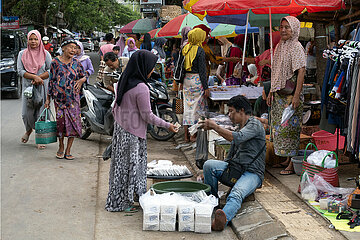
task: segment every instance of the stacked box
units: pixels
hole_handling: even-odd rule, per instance
[[[189,204],[183,205],[180,204],[178,207],[178,215],[179,231],[194,231],[194,219],[195,221],[194,214],[194,205]]]
[[[168,21],[169,21],[178,16],[182,14],[182,11],[180,6],[174,5],[168,5],[161,7],[161,11],[160,16],[163,20]]]
[[[160,227],[160,217],[159,219],[160,213],[160,205],[158,204],[148,204],[143,210],[143,230],[154,231],[158,231]]]
[[[176,229],[176,223],[177,205],[175,204],[170,203],[168,204],[162,204],[160,210],[160,225],[159,227],[160,231],[175,231]]]
[[[202,233],[211,233],[211,224],[212,220],[211,219],[213,208],[211,205],[201,204],[196,204],[195,207],[195,232]]]

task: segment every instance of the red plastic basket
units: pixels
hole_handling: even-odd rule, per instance
[[[332,134],[326,131],[322,130],[312,134],[312,136],[318,149],[321,150],[335,151],[337,147],[337,136],[336,134]],[[343,148],[345,140],[345,137],[343,136],[339,136],[339,143],[338,148]],[[338,132],[336,129],[336,133]]]

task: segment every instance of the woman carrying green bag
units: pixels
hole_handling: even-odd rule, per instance
[[[74,158],[70,152],[75,137],[81,137],[81,130],[80,92],[82,84],[86,81],[86,78],[84,70],[81,64],[77,59],[73,58],[75,54],[77,45],[74,39],[70,38],[65,38],[61,46],[63,53],[62,55],[53,59],[51,65],[48,91],[48,95],[44,106],[49,109],[50,103],[50,98],[54,99],[54,103],[56,111],[57,135],[59,138],[59,148],[55,156],[60,159],[64,158],[68,160],[73,160]],[[68,137],[66,150],[64,144],[64,137]]]

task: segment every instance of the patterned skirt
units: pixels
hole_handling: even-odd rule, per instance
[[[208,108],[206,99],[203,97],[204,93],[200,79],[198,74],[190,73],[186,73],[184,80],[183,86],[184,102],[183,125],[192,125],[196,124],[199,118],[199,112],[204,112]]]
[[[57,136],[60,137],[81,137],[82,132],[81,119],[81,114],[80,105],[78,101],[73,101],[70,107],[64,108],[65,109],[60,108],[55,102],[56,115],[57,127]]]
[[[147,156],[147,144],[146,140],[138,137],[128,132],[115,122],[114,131],[112,141],[112,149],[111,162],[109,176],[109,191],[105,208],[108,211],[122,211],[131,206],[134,202],[134,194],[140,196],[146,192],[146,178]]]
[[[291,104],[293,97],[292,95],[281,96],[277,93],[274,93],[274,99],[271,108],[271,116],[272,134],[274,142],[274,149],[276,155],[284,157],[297,156],[299,148],[300,140],[300,136],[302,120],[303,112],[303,95],[301,95],[300,100],[300,105],[296,110],[293,116],[288,120],[285,123],[281,124],[282,116],[284,110],[287,106]]]

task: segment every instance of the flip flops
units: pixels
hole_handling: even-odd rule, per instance
[[[280,175],[290,175],[295,174],[295,171],[293,170],[282,170],[280,173]]]
[[[137,207],[133,206],[130,207],[124,210],[125,213],[135,213],[139,211]]]
[[[42,150],[46,148],[46,146],[42,144],[38,144],[37,147],[39,150]]]
[[[66,160],[73,160],[76,158],[70,154],[66,155],[68,154],[65,154],[64,157]]]
[[[61,159],[65,158],[64,157],[64,152],[57,152],[56,154],[56,158]]]
[[[21,140],[22,143],[27,143],[29,138],[29,135],[25,133],[22,137]]]

